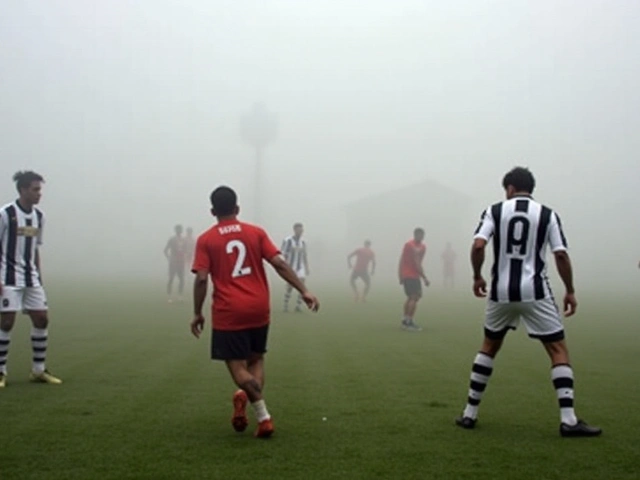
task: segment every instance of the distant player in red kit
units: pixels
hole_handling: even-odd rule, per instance
[[[404,305],[404,316],[401,324],[404,329],[412,331],[419,331],[423,329],[414,323],[414,317],[418,302],[422,296],[422,289],[421,278],[427,288],[430,283],[425,274],[422,265],[423,260],[426,253],[426,246],[423,241],[426,232],[421,228],[415,228],[413,239],[405,243],[400,259],[398,272],[400,284],[404,286],[404,289],[407,299]]]
[[[452,289],[454,288],[455,272],[455,268],[456,254],[452,247],[451,243],[447,242],[445,249],[441,256],[443,264],[443,280],[444,288]]]
[[[212,213],[219,222],[198,237],[192,270],[196,275],[194,286],[194,318],[191,324],[191,331],[198,339],[203,330],[205,321],[202,310],[207,292],[208,278],[212,279],[213,285],[211,357],[225,362],[232,378],[240,389],[233,396],[234,413],[232,419],[233,428],[239,432],[244,431],[248,424],[246,405],[250,401],[258,421],[255,437],[269,438],[275,430],[263,397],[264,375],[264,358],[270,321],[270,301],[268,284],[262,260],[269,262],[281,277],[299,291],[305,304],[315,312],[320,307],[317,298],[309,292],[281,255],[279,251],[262,228],[236,220],[239,210],[236,193],[228,187],[216,188],[211,195]]]
[[[370,275],[373,276],[375,272],[375,255],[371,247],[371,240],[366,240],[363,247],[361,247],[352,252],[347,258],[348,266],[353,271],[350,279],[350,283],[354,293],[356,302],[360,300],[364,302],[369,291],[371,282]],[[360,296],[357,288],[356,281],[359,277],[364,283],[364,290],[362,296]],[[357,259],[354,267],[351,261],[354,256]],[[371,270],[369,273],[369,265],[371,265]]]
[[[184,286],[184,277],[186,269],[186,244],[185,239],[182,234],[183,230],[182,225],[176,225],[174,228],[175,235],[168,240],[163,252],[168,262],[169,267],[168,272],[167,295],[169,304],[173,301],[172,292],[174,278],[178,277],[178,299],[182,302]]]

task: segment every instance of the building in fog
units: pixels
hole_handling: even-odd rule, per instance
[[[458,277],[470,278],[470,269],[468,259],[468,253],[473,232],[483,206],[473,202],[472,198],[463,193],[433,181],[427,180],[360,199],[345,206],[347,229],[347,240],[350,248],[361,245],[364,239],[370,239],[377,254],[379,276],[396,282],[399,256],[404,243],[412,237],[414,228],[423,227],[426,234],[427,252],[425,264],[427,275],[437,284],[441,278],[442,270],[441,255],[447,242],[451,242],[457,255],[456,273]]]

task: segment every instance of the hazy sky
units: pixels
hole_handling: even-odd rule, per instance
[[[25,166],[41,171],[48,180],[42,205],[50,219],[48,235],[61,258],[67,258],[62,242],[71,235],[126,259],[161,250],[175,223],[184,222],[201,230],[209,223],[207,197],[212,187],[225,182],[237,187],[248,218],[253,204],[253,156],[239,135],[239,119],[257,101],[263,102],[278,118],[278,138],[267,150],[264,167],[266,223],[278,240],[295,220],[306,221],[310,237],[340,240],[344,225],[341,205],[366,195],[431,178],[477,198],[477,212],[501,196],[500,181],[505,171],[518,162],[531,166],[538,179],[537,197],[561,211],[573,245],[587,259],[590,248],[613,249],[626,265],[640,255],[640,225],[628,211],[639,206],[640,141],[636,131],[640,123],[640,3],[630,0],[372,1],[211,1],[113,0],[108,2],[4,0],[0,8],[0,185],[8,202],[13,196],[10,174]]]

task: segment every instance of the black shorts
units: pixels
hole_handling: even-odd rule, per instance
[[[351,280],[354,281],[359,278],[361,278],[366,284],[370,283],[370,277],[368,272],[361,272],[353,271],[351,276]]]
[[[212,333],[211,348],[211,358],[218,360],[246,360],[253,354],[262,354],[266,353],[266,349],[269,325],[261,327],[230,331],[214,329]]]
[[[404,290],[407,297],[415,296],[422,297],[422,284],[420,280],[421,279],[405,278],[403,281]]]

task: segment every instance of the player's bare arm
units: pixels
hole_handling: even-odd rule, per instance
[[[373,276],[375,272],[376,267],[376,263],[375,256],[372,257],[371,266],[371,275]]]
[[[207,293],[208,275],[208,271],[201,270],[196,272],[193,289],[194,317],[190,325],[192,334],[198,339],[203,330],[205,321],[202,312],[203,307]]]
[[[565,294],[563,303],[564,305],[564,315],[567,317],[571,316],[576,312],[577,306],[574,289],[572,267],[569,255],[566,251],[562,250],[560,251],[554,252],[555,261],[558,272],[565,286]]]
[[[304,283],[302,283],[296,274],[287,263],[281,255],[277,255],[268,261],[273,267],[278,275],[300,293],[307,307],[313,311],[318,311],[319,307],[319,302],[317,298],[308,291]]]
[[[473,241],[470,255],[473,272],[473,292],[476,297],[481,298],[486,297],[487,293],[487,286],[482,274],[482,268],[485,258],[485,248],[487,244],[486,240],[478,238]]]

